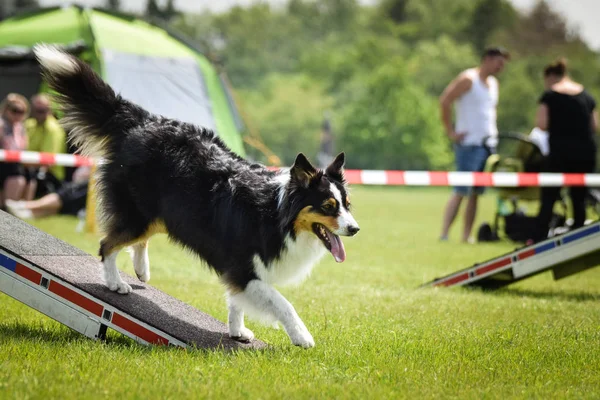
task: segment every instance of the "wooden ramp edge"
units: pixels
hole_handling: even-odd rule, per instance
[[[600,221],[591,224],[561,235],[543,241],[532,245],[523,247],[512,252],[466,268],[424,284],[422,287],[474,286],[492,290],[497,289],[544,272],[552,270],[555,281],[596,266],[600,265]]]
[[[133,292],[127,295],[120,295],[107,289],[102,280],[102,265],[98,259],[0,210],[0,291],[91,338],[104,338],[107,328],[113,329],[143,344],[170,345],[186,348],[219,349],[262,349],[267,347],[262,341],[254,340],[249,343],[240,343],[229,338],[226,325],[212,317],[122,272],[121,277],[132,286]]]

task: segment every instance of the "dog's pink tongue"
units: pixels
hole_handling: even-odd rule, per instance
[[[327,230],[326,231],[331,244],[331,252],[335,259],[339,263],[345,261],[346,255],[345,249],[343,243],[340,238],[340,237],[334,234]]]

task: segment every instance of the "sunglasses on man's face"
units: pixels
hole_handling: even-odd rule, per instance
[[[49,112],[49,108],[34,108],[31,110],[35,113],[40,114],[44,114]]]
[[[25,112],[26,111],[22,108],[12,106],[8,108],[12,113],[17,114],[24,114]]]

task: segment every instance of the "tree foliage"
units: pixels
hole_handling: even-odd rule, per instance
[[[511,5],[505,0],[479,0],[474,10],[466,31],[467,37],[477,52],[481,53],[485,47],[489,45],[492,37],[500,28],[510,26],[514,21],[514,16]]]
[[[147,17],[159,20],[169,21],[180,14],[175,7],[174,0],[168,0],[164,8],[160,7],[156,0],[147,0],[145,14]],[[116,0],[107,0],[111,2]]]
[[[437,100],[426,94],[425,90],[412,80],[402,58],[396,57],[367,74],[357,75],[346,89],[346,105],[342,107],[342,121],[343,129],[340,140],[344,143],[350,165],[357,168],[394,168],[421,169],[447,167],[451,160],[448,143],[439,139],[443,137],[441,126],[433,116],[437,114]]]
[[[161,16],[161,12],[156,0],[148,0],[146,6],[146,10],[145,12],[146,16],[153,18],[160,18]]]
[[[532,127],[537,101],[543,89],[541,73],[544,65],[559,56],[568,57],[572,76],[584,84],[593,95],[600,96],[600,56],[589,48],[563,18],[544,1],[538,1],[529,13],[522,13],[513,8],[509,0],[380,0],[375,6],[361,6],[357,0],[288,0],[284,7],[272,7],[265,3],[256,3],[247,7],[235,7],[222,14],[183,15],[173,21],[175,25],[202,43],[210,57],[222,61],[244,105],[245,113],[253,122],[266,144],[288,164],[300,150],[313,157],[319,146],[319,128],[324,112],[330,109],[333,114],[336,149],[348,152],[348,167],[368,168],[432,169],[450,167],[453,159],[450,144],[442,131],[438,98],[445,87],[460,71],[478,65],[482,48],[494,44],[502,45],[511,51],[513,58],[499,78],[501,91],[498,112],[499,131],[528,132]],[[249,152],[258,158],[259,153]]]
[[[34,9],[39,7],[39,0],[16,0],[10,1],[4,0],[0,0],[0,21],[14,14],[17,14],[21,12]]]
[[[119,0],[106,0],[106,2],[105,7],[110,10],[116,11],[120,11],[121,7],[121,1]]]
[[[251,119],[250,124],[258,130],[263,138],[267,139],[269,147],[288,165],[293,162],[298,152],[302,152],[310,158],[314,160],[318,151],[320,128],[324,113],[332,107],[332,99],[324,93],[323,87],[316,82],[303,75],[282,75],[272,74],[264,81],[259,89],[243,91],[239,92],[244,113]],[[260,154],[250,152],[256,158],[260,158]]]
[[[15,11],[16,12],[39,7],[39,1],[37,0],[14,0],[13,6]]]

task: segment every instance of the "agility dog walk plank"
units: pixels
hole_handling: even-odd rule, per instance
[[[91,338],[104,338],[108,327],[144,344],[168,345],[214,349],[235,349],[264,348],[265,344],[257,340],[248,344],[240,343],[229,338],[226,325],[206,314],[122,272],[121,277],[135,289],[129,295],[121,295],[110,291],[104,284],[102,277],[102,265],[98,260],[84,252],[0,210],[0,291]]]
[[[441,286],[445,287],[454,286],[477,286],[486,289],[496,289],[530,277],[549,270],[553,271],[554,279],[557,280],[596,266],[600,265],[600,221],[568,233],[525,247],[504,255],[459,271],[425,284],[421,287]]]

